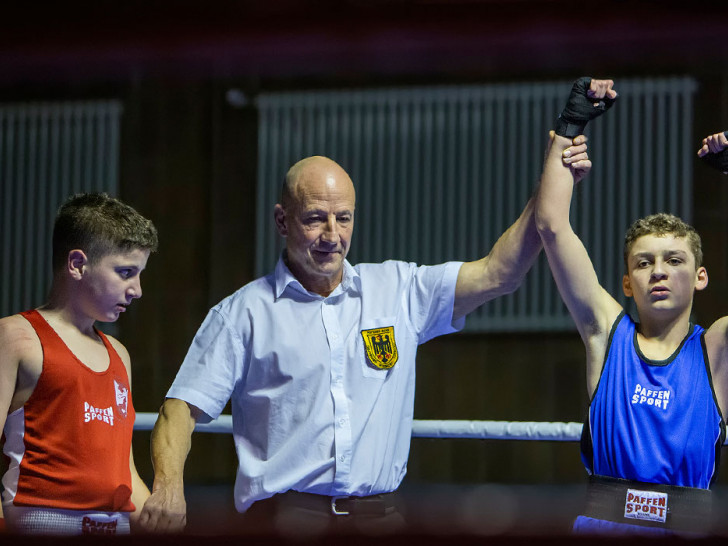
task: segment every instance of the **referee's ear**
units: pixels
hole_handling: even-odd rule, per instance
[[[283,237],[287,237],[288,231],[286,224],[286,212],[281,204],[276,204],[274,208],[274,219],[277,230],[279,234]]]

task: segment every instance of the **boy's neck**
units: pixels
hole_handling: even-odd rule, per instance
[[[655,360],[663,360],[669,357],[683,341],[690,331],[691,326],[689,313],[685,313],[676,318],[661,320],[649,316],[646,321],[641,317],[637,329],[637,340],[641,351],[649,358]]]
[[[51,292],[48,301],[38,309],[53,327],[53,322],[66,327],[70,326],[76,329],[80,332],[91,337],[97,337],[94,328],[95,320],[78,309],[73,305],[71,299],[60,297]]]

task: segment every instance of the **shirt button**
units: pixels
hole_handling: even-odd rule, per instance
[[[339,423],[342,427],[346,422],[346,420],[344,419],[340,419],[339,422]]]
[[[344,462],[345,460],[346,459],[344,455],[341,455],[339,458],[340,462]]]

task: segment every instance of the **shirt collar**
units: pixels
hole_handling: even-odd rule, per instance
[[[285,263],[283,252],[279,258],[274,271],[275,285],[275,293],[276,299],[281,297],[288,286],[300,293],[305,294],[313,298],[325,299],[323,297],[310,292],[304,288]],[[355,268],[345,259],[342,281],[328,297],[334,297],[345,292],[351,292],[357,295],[361,290],[361,280],[359,275]]]

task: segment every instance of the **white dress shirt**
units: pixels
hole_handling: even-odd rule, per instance
[[[342,283],[326,298],[306,291],[280,258],[274,272],[246,285],[211,309],[196,335],[167,397],[181,399],[201,409],[210,418],[218,418],[228,400],[232,400],[233,432],[239,463],[235,487],[235,507],[242,513],[255,501],[290,490],[328,495],[367,495],[395,491],[406,473],[414,408],[415,360],[418,345],[434,337],[461,329],[465,320],[452,321],[456,281],[461,261],[426,267],[398,261],[352,266],[345,260]],[[394,344],[382,352],[385,367],[398,355],[392,368],[377,368],[376,347],[370,342],[369,357],[364,342],[366,335],[379,328],[393,328]]]

